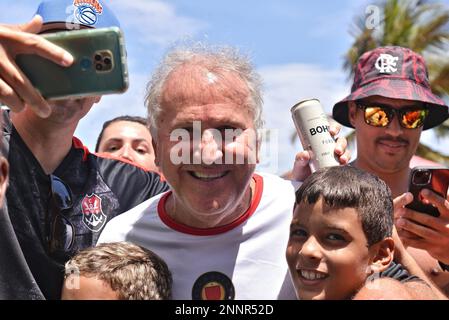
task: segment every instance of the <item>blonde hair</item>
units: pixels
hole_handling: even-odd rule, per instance
[[[171,299],[172,276],[166,264],[158,255],[147,249],[131,243],[125,242],[103,243],[96,247],[88,248],[80,252],[65,264],[65,274],[66,278],[72,274],[75,269],[79,275],[87,277],[95,277],[109,284],[112,289],[117,292],[120,300],[160,300]]]

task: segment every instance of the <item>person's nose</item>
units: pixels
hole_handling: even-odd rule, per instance
[[[134,152],[131,146],[127,144],[124,144],[121,149],[120,152],[119,156],[130,161],[134,161],[133,156]]]
[[[322,254],[321,247],[316,238],[312,236],[310,236],[304,243],[302,247],[299,251],[298,253],[302,256],[309,259],[314,259],[318,260],[322,258]]]
[[[400,124],[400,117],[398,114],[394,114],[394,116],[392,120],[391,120],[386,128],[386,133],[394,137],[397,137],[403,134],[403,129],[401,125]]]
[[[208,129],[203,132],[201,139],[200,147],[197,151],[201,153],[195,156],[200,156],[203,164],[210,165],[214,163],[217,164],[221,164],[221,160],[223,156],[222,147],[222,138],[218,130],[212,130]]]

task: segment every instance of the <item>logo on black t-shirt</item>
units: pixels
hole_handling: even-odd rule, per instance
[[[81,204],[83,216],[83,222],[88,229],[94,232],[98,232],[102,229],[106,222],[107,216],[103,212],[101,204],[101,198],[95,194],[89,195],[91,196],[86,195],[82,201]]]

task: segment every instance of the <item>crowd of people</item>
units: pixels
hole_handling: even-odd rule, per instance
[[[405,207],[414,199],[408,191],[410,158],[415,154],[422,131],[437,126],[449,118],[448,105],[431,91],[425,62],[421,56],[406,48],[394,46],[380,47],[365,53],[358,62],[350,95],[334,105],[333,116],[340,124],[356,129],[357,158],[351,162],[345,138],[337,138],[340,127],[330,127],[336,141],[335,154],[341,165],[312,172],[307,164],[313,155],[307,151],[299,151],[292,166],[291,180],[256,171],[260,145],[258,131],[263,125],[261,79],[248,58],[232,47],[193,43],[175,46],[166,54],[152,74],[145,99],[147,119],[127,115],[112,119],[103,125],[93,154],[73,135],[79,122],[102,97],[96,96],[73,99],[45,100],[14,62],[17,54],[37,54],[66,68],[75,62],[70,53],[44,39],[38,33],[68,30],[66,9],[73,1],[47,0],[42,2],[32,20],[22,25],[0,25],[0,101],[10,109],[2,111],[3,135],[0,162],[0,299],[194,299],[204,300],[239,299],[447,299],[449,285],[449,199],[428,190],[421,192],[422,199],[438,208],[439,216],[429,216]],[[120,25],[114,14],[102,1],[102,12],[95,24],[88,26],[74,16],[71,25],[96,28]]]

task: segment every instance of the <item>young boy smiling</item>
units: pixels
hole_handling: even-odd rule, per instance
[[[371,299],[434,299],[443,297],[434,287],[421,280],[426,278],[404,250],[397,237],[393,241],[393,203],[390,190],[384,182],[375,176],[349,166],[322,169],[316,172],[306,180],[296,193],[296,201],[286,255],[298,299],[351,299],[356,298]],[[400,247],[399,262],[407,266],[410,275],[405,268],[393,261],[395,246],[395,242]]]

